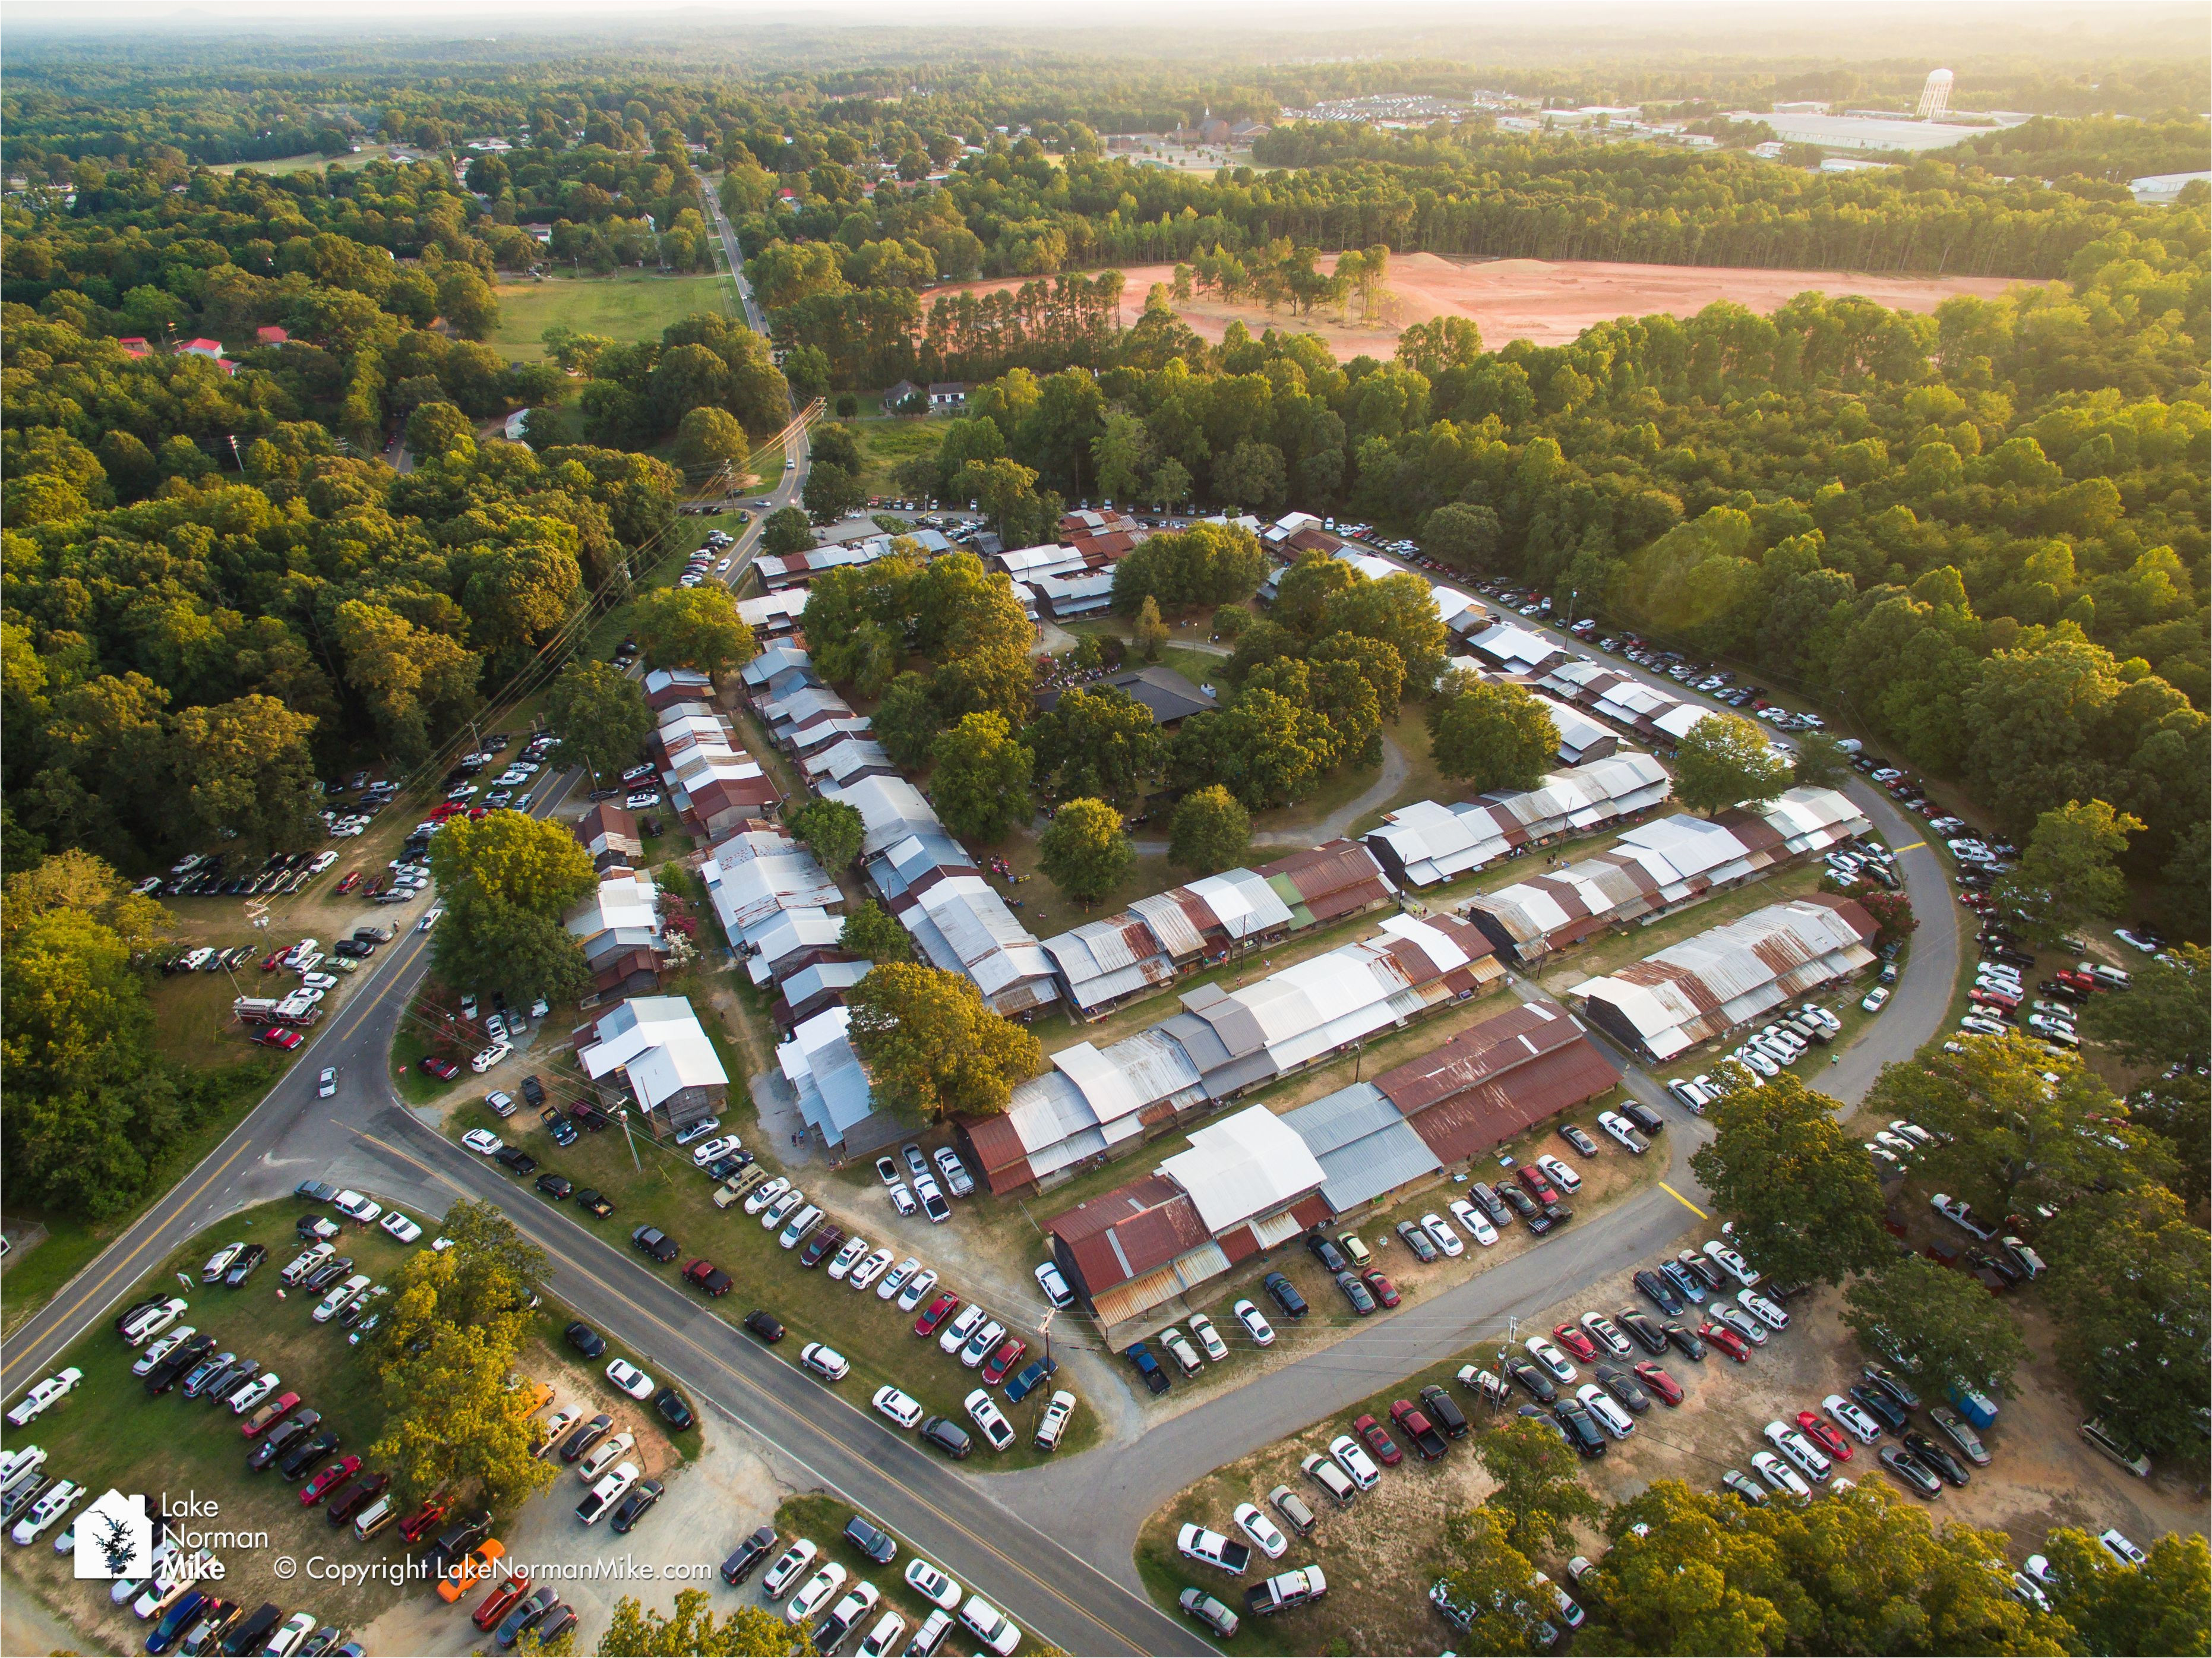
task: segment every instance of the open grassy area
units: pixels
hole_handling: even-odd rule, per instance
[[[545,355],[540,337],[544,328],[556,325],[625,343],[657,338],[665,328],[687,315],[703,311],[730,313],[733,304],[729,282],[720,274],[659,275],[656,272],[623,271],[604,276],[558,276],[499,284],[495,292],[500,305],[499,324],[489,343],[510,360],[538,361]]]
[[[860,483],[868,495],[896,496],[899,492],[891,477],[896,469],[908,459],[936,454],[951,419],[931,416],[890,416],[865,414],[847,422],[858,434],[863,465]],[[862,401],[864,410],[873,406],[872,398]]]
[[[617,1128],[582,1135],[572,1146],[560,1149],[526,1108],[502,1121],[472,1101],[450,1113],[446,1132],[456,1137],[470,1127],[483,1127],[526,1149],[540,1165],[608,1197],[614,1212],[602,1220],[569,1203],[560,1206],[570,1219],[623,1248],[640,1224],[655,1225],[678,1240],[682,1252],[675,1263],[653,1269],[678,1282],[685,1262],[702,1255],[732,1275],[734,1289],[708,1305],[733,1327],[757,1306],[772,1311],[789,1329],[781,1353],[792,1361],[808,1340],[824,1340],[852,1361],[852,1373],[837,1391],[862,1407],[878,1386],[893,1382],[933,1412],[967,1423],[961,1400],[979,1383],[976,1374],[911,1333],[914,1318],[867,1289],[857,1291],[829,1279],[822,1266],[807,1272],[740,1204],[721,1211],[711,1202],[714,1187],[692,1163],[690,1151]],[[799,1183],[852,1230],[867,1236],[866,1207],[884,1202],[879,1189],[868,1192],[815,1168],[798,1174]],[[997,1456],[980,1448],[968,1467],[981,1473],[1024,1467],[1042,1460],[1028,1438],[1048,1388],[1007,1412],[1018,1436],[1015,1447]],[[781,1166],[767,1145],[749,1108],[738,1099],[723,1113],[725,1131],[735,1131],[772,1169]],[[556,1098],[574,1099],[583,1092],[573,1069],[541,1061],[537,1067]],[[1078,1409],[1061,1449],[1071,1455],[1096,1442],[1098,1424],[1093,1411]],[[958,1205],[952,1226],[963,1229],[972,1248],[978,1202]],[[960,1272],[923,1254],[921,1259],[945,1274],[945,1288],[969,1295]],[[714,1019],[706,1020],[733,1076],[743,1068]],[[516,1179],[515,1201],[551,1201],[534,1190],[535,1177]],[[1019,1266],[1008,1266],[1009,1282],[1026,1277]]]

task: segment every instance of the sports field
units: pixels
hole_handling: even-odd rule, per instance
[[[489,342],[509,360],[532,361],[544,358],[541,334],[556,324],[625,343],[656,337],[671,324],[697,311],[730,312],[732,304],[727,277],[718,274],[671,276],[629,270],[603,277],[554,276],[545,280],[501,282],[495,290],[501,307],[499,325]]]

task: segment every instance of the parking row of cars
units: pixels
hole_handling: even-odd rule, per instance
[[[212,896],[276,896],[296,893],[337,862],[337,853],[271,853],[258,867],[242,874],[229,874],[229,860],[227,853],[190,854],[173,867],[167,877],[148,877],[133,889],[141,896],[172,897]]]
[[[907,1588],[932,1608],[908,1638],[906,1615],[884,1605],[881,1591],[866,1578],[854,1579],[842,1563],[824,1560],[823,1549],[810,1538],[799,1536],[777,1553],[781,1540],[773,1527],[761,1527],[744,1540],[720,1568],[725,1582],[741,1586],[761,1562],[775,1554],[761,1580],[760,1596],[765,1602],[784,1601],[784,1620],[796,1630],[804,1629],[814,1652],[830,1658],[858,1633],[858,1658],[931,1658],[957,1626],[997,1658],[1013,1653],[1023,1633],[1006,1616],[977,1593],[968,1591],[940,1568],[918,1556],[909,1558],[902,1574]],[[855,1514],[843,1528],[842,1540],[870,1561],[887,1568],[897,1559],[898,1545],[884,1530]]]

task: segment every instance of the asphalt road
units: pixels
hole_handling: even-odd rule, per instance
[[[306,1177],[338,1180],[432,1216],[461,1194],[496,1199],[552,1260],[551,1292],[715,1410],[780,1448],[825,1485],[888,1525],[1004,1607],[1020,1625],[1071,1652],[1205,1653],[1208,1645],[1145,1600],[1131,1555],[1139,1527],[1160,1503],[1202,1475],[1575,1291],[1672,1241],[1702,1197],[1686,1163],[1706,1130],[1638,1070],[1628,1066],[1633,1090],[1669,1118],[1666,1181],[1411,1310],[1418,1316],[1378,1319],[1351,1336],[1121,1442],[1018,1474],[992,1478],[951,1467],[743,1337],[639,1263],[570,1222],[417,1121],[390,1090],[387,1058],[399,1020],[428,967],[429,936],[409,931],[356,978],[343,1007],[316,1031],[290,1071],[197,1168],[123,1233],[8,1342],[0,1391],[20,1391],[175,1248],[226,1214],[283,1194]],[[1958,916],[1941,861],[1884,795],[1855,777],[1847,788],[1895,847],[1921,925],[1890,1007],[1816,1084],[1847,1102],[1857,1100],[1886,1062],[1908,1055],[1939,1031],[1957,979]],[[794,499],[805,475],[804,436],[771,499]],[[316,1072],[338,1066],[341,1089],[331,1101],[315,1097]],[[738,580],[759,537],[757,518],[727,579]],[[548,815],[578,780],[570,774],[534,807]],[[737,280],[748,319],[760,325],[740,276]],[[717,209],[712,215],[732,254],[735,244]]]

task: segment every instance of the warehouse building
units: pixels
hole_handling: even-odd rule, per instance
[[[1674,907],[1750,879],[1871,830],[1869,821],[1839,791],[1801,786],[1755,810],[1735,809],[1707,820],[1680,813],[1632,827],[1607,851],[1470,899],[1463,914],[1499,951],[1522,964],[1532,964],[1611,927],[1650,918]]]
[[[1387,875],[1405,885],[1421,888],[1458,878],[1521,850],[1629,817],[1663,801],[1671,793],[1671,782],[1656,758],[1639,752],[1627,752],[1547,775],[1539,789],[1516,793],[1492,793],[1451,806],[1425,800],[1393,811],[1364,839]]]
[[[1764,908],[1656,953],[1613,974],[1583,981],[1571,992],[1593,1024],[1656,1063],[1668,1060],[1872,963],[1875,925],[1862,907],[1849,898],[1814,893]]]
[[[1319,1194],[1325,1172],[1297,1134],[1265,1107],[1255,1107],[1193,1132],[1188,1150],[1164,1160],[1157,1171],[1054,1217],[1044,1224],[1056,1263],[1083,1303],[1109,1328],[1129,1324],[1247,1260],[1296,1239],[1326,1218],[1327,1206]]]

